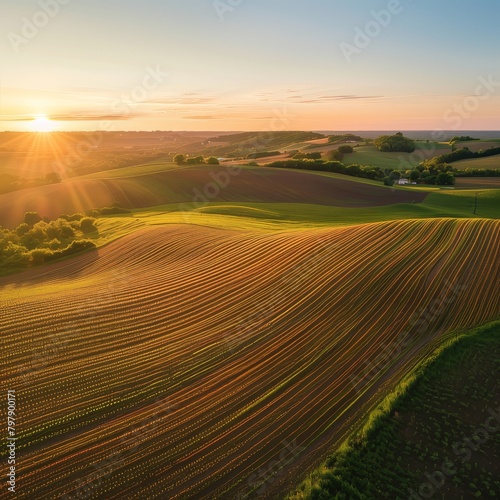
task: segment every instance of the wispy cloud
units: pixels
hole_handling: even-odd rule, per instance
[[[67,114],[63,115],[52,115],[48,117],[52,120],[61,121],[99,121],[103,120],[110,121],[117,121],[128,120],[132,118],[136,118],[138,115],[133,116],[129,115],[128,116],[122,115],[98,115]]]
[[[191,115],[182,117],[182,119],[189,120],[224,120],[229,119],[233,120],[237,119],[241,119],[242,114],[211,114],[209,115]],[[245,115],[245,120],[269,120],[273,118],[273,116],[251,116]]]
[[[102,121],[100,120],[113,121],[127,120],[137,117],[119,115],[97,115],[67,114],[62,115],[48,115],[47,118],[56,121]],[[21,115],[15,116],[9,115],[11,116],[0,116],[0,121],[9,122],[28,122],[36,120],[37,116],[27,115]]]
[[[194,92],[186,92],[179,95],[164,96],[153,99],[149,99],[146,103],[153,104],[172,104],[189,105],[212,104],[219,100],[217,96],[201,94]]]
[[[319,96],[305,99],[292,101],[298,103],[324,103],[342,101],[365,100],[379,100],[384,99],[384,96],[376,95],[372,96],[364,95],[321,95]]]
[[[33,121],[35,117],[31,116],[22,116],[24,115],[18,116],[1,116],[0,114],[0,121],[7,122],[16,122]]]
[[[183,117],[183,119],[192,120],[210,120],[227,118],[224,116],[223,116],[203,115],[195,115],[191,116],[187,116]]]

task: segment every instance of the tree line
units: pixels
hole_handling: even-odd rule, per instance
[[[10,192],[28,188],[52,184],[60,183],[62,179],[58,173],[54,172],[50,172],[43,177],[28,179],[11,174],[6,173],[0,174],[0,194],[4,194]]]
[[[436,156],[429,160],[423,161],[424,165],[431,164],[435,164],[450,163],[462,160],[469,159],[473,159],[487,157],[496,155],[500,155],[500,147],[489,148],[489,149],[483,151],[473,152],[466,147],[446,154]]]
[[[433,165],[426,169],[421,165],[412,170],[401,171],[397,169],[366,166],[356,164],[346,165],[339,161],[328,161],[307,159],[301,160],[292,160],[274,161],[266,165],[268,167],[331,172],[346,175],[374,180],[383,181],[385,185],[391,186],[398,180],[404,176],[410,180],[418,184],[437,185],[452,185],[456,182],[452,172],[453,168],[448,165]]]
[[[98,229],[95,224],[95,219],[82,214],[64,215],[55,220],[44,219],[36,212],[27,212],[22,223],[12,230],[0,228],[0,271],[6,272],[40,264],[96,247],[95,243],[87,238],[90,236],[98,237]]]
[[[201,155],[196,156],[192,157],[188,157],[182,154],[178,154],[174,156],[173,161],[178,165],[195,165],[200,164],[219,165],[218,159],[212,156],[207,158],[205,158]]]

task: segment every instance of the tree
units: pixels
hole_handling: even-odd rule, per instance
[[[29,232],[29,228],[30,229],[27,223],[23,223],[19,225],[16,230],[16,233],[18,236],[22,236]]]
[[[27,225],[31,227],[42,220],[41,216],[36,212],[26,212],[24,216],[24,221]]]
[[[185,163],[185,156],[181,154],[178,154],[174,156],[173,160],[177,165],[181,165],[181,164]]]
[[[443,172],[439,173],[436,177],[436,184],[439,185],[454,185],[455,183],[455,178],[452,174]]]
[[[214,157],[211,157],[207,159],[207,164],[212,165],[219,165],[219,161],[218,159]]]
[[[187,157],[186,164],[191,165],[195,165],[205,163],[204,160],[203,156],[199,155],[199,156],[188,158]]]
[[[414,182],[418,180],[420,176],[420,172],[419,171],[415,169],[410,172],[409,177],[410,181]]]
[[[392,136],[385,135],[375,139],[374,144],[376,148],[380,151],[387,152],[405,152],[412,153],[415,149],[415,145],[414,141],[408,138],[403,136],[404,135],[400,132]]]
[[[401,177],[401,173],[397,170],[392,170],[389,175],[392,179],[397,180],[399,180]]]
[[[95,225],[95,219],[88,217],[81,219],[80,224],[80,228],[83,233],[86,234],[92,233],[97,231],[97,227]]]
[[[338,149],[341,153],[345,154],[349,154],[354,152],[354,150],[352,146],[347,145],[343,145],[338,148]]]
[[[361,166],[356,164],[353,164],[346,167],[346,173],[347,171],[348,175],[355,176],[359,176],[362,172],[362,168]]]
[[[344,154],[338,149],[334,150],[329,153],[329,159],[333,161],[342,161],[343,159]]]
[[[385,186],[393,186],[394,182],[394,179],[392,177],[388,176],[386,177],[384,177],[383,181]]]

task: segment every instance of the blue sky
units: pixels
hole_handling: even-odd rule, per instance
[[[498,62],[500,2],[496,0],[161,0],[18,0],[3,5],[0,23],[2,63],[0,79],[0,129],[5,130],[30,130],[35,116],[52,119],[50,127],[60,130],[91,130],[102,128],[104,119],[115,130],[155,129],[194,130],[248,130],[267,129],[277,116],[283,117],[283,129],[431,129],[436,128],[497,129],[500,112],[500,86],[493,86],[477,107],[470,101],[469,112],[460,112],[460,119],[451,120],[466,98],[474,95],[480,78],[500,81]],[[40,25],[26,31],[26,21]]]

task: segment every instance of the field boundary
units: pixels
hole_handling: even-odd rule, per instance
[[[311,498],[311,492],[315,487],[319,487],[324,475],[335,470],[335,466],[328,466],[328,462],[335,462],[355,449],[354,446],[359,447],[365,445],[367,441],[383,422],[383,419],[389,415],[400,401],[415,384],[423,378],[433,365],[443,359],[452,347],[456,347],[462,342],[473,338],[496,328],[500,328],[500,318],[466,331],[451,333],[452,337],[444,341],[406,375],[368,414],[332,453],[314,471],[310,472],[298,487],[286,496],[284,500],[302,500]]]

